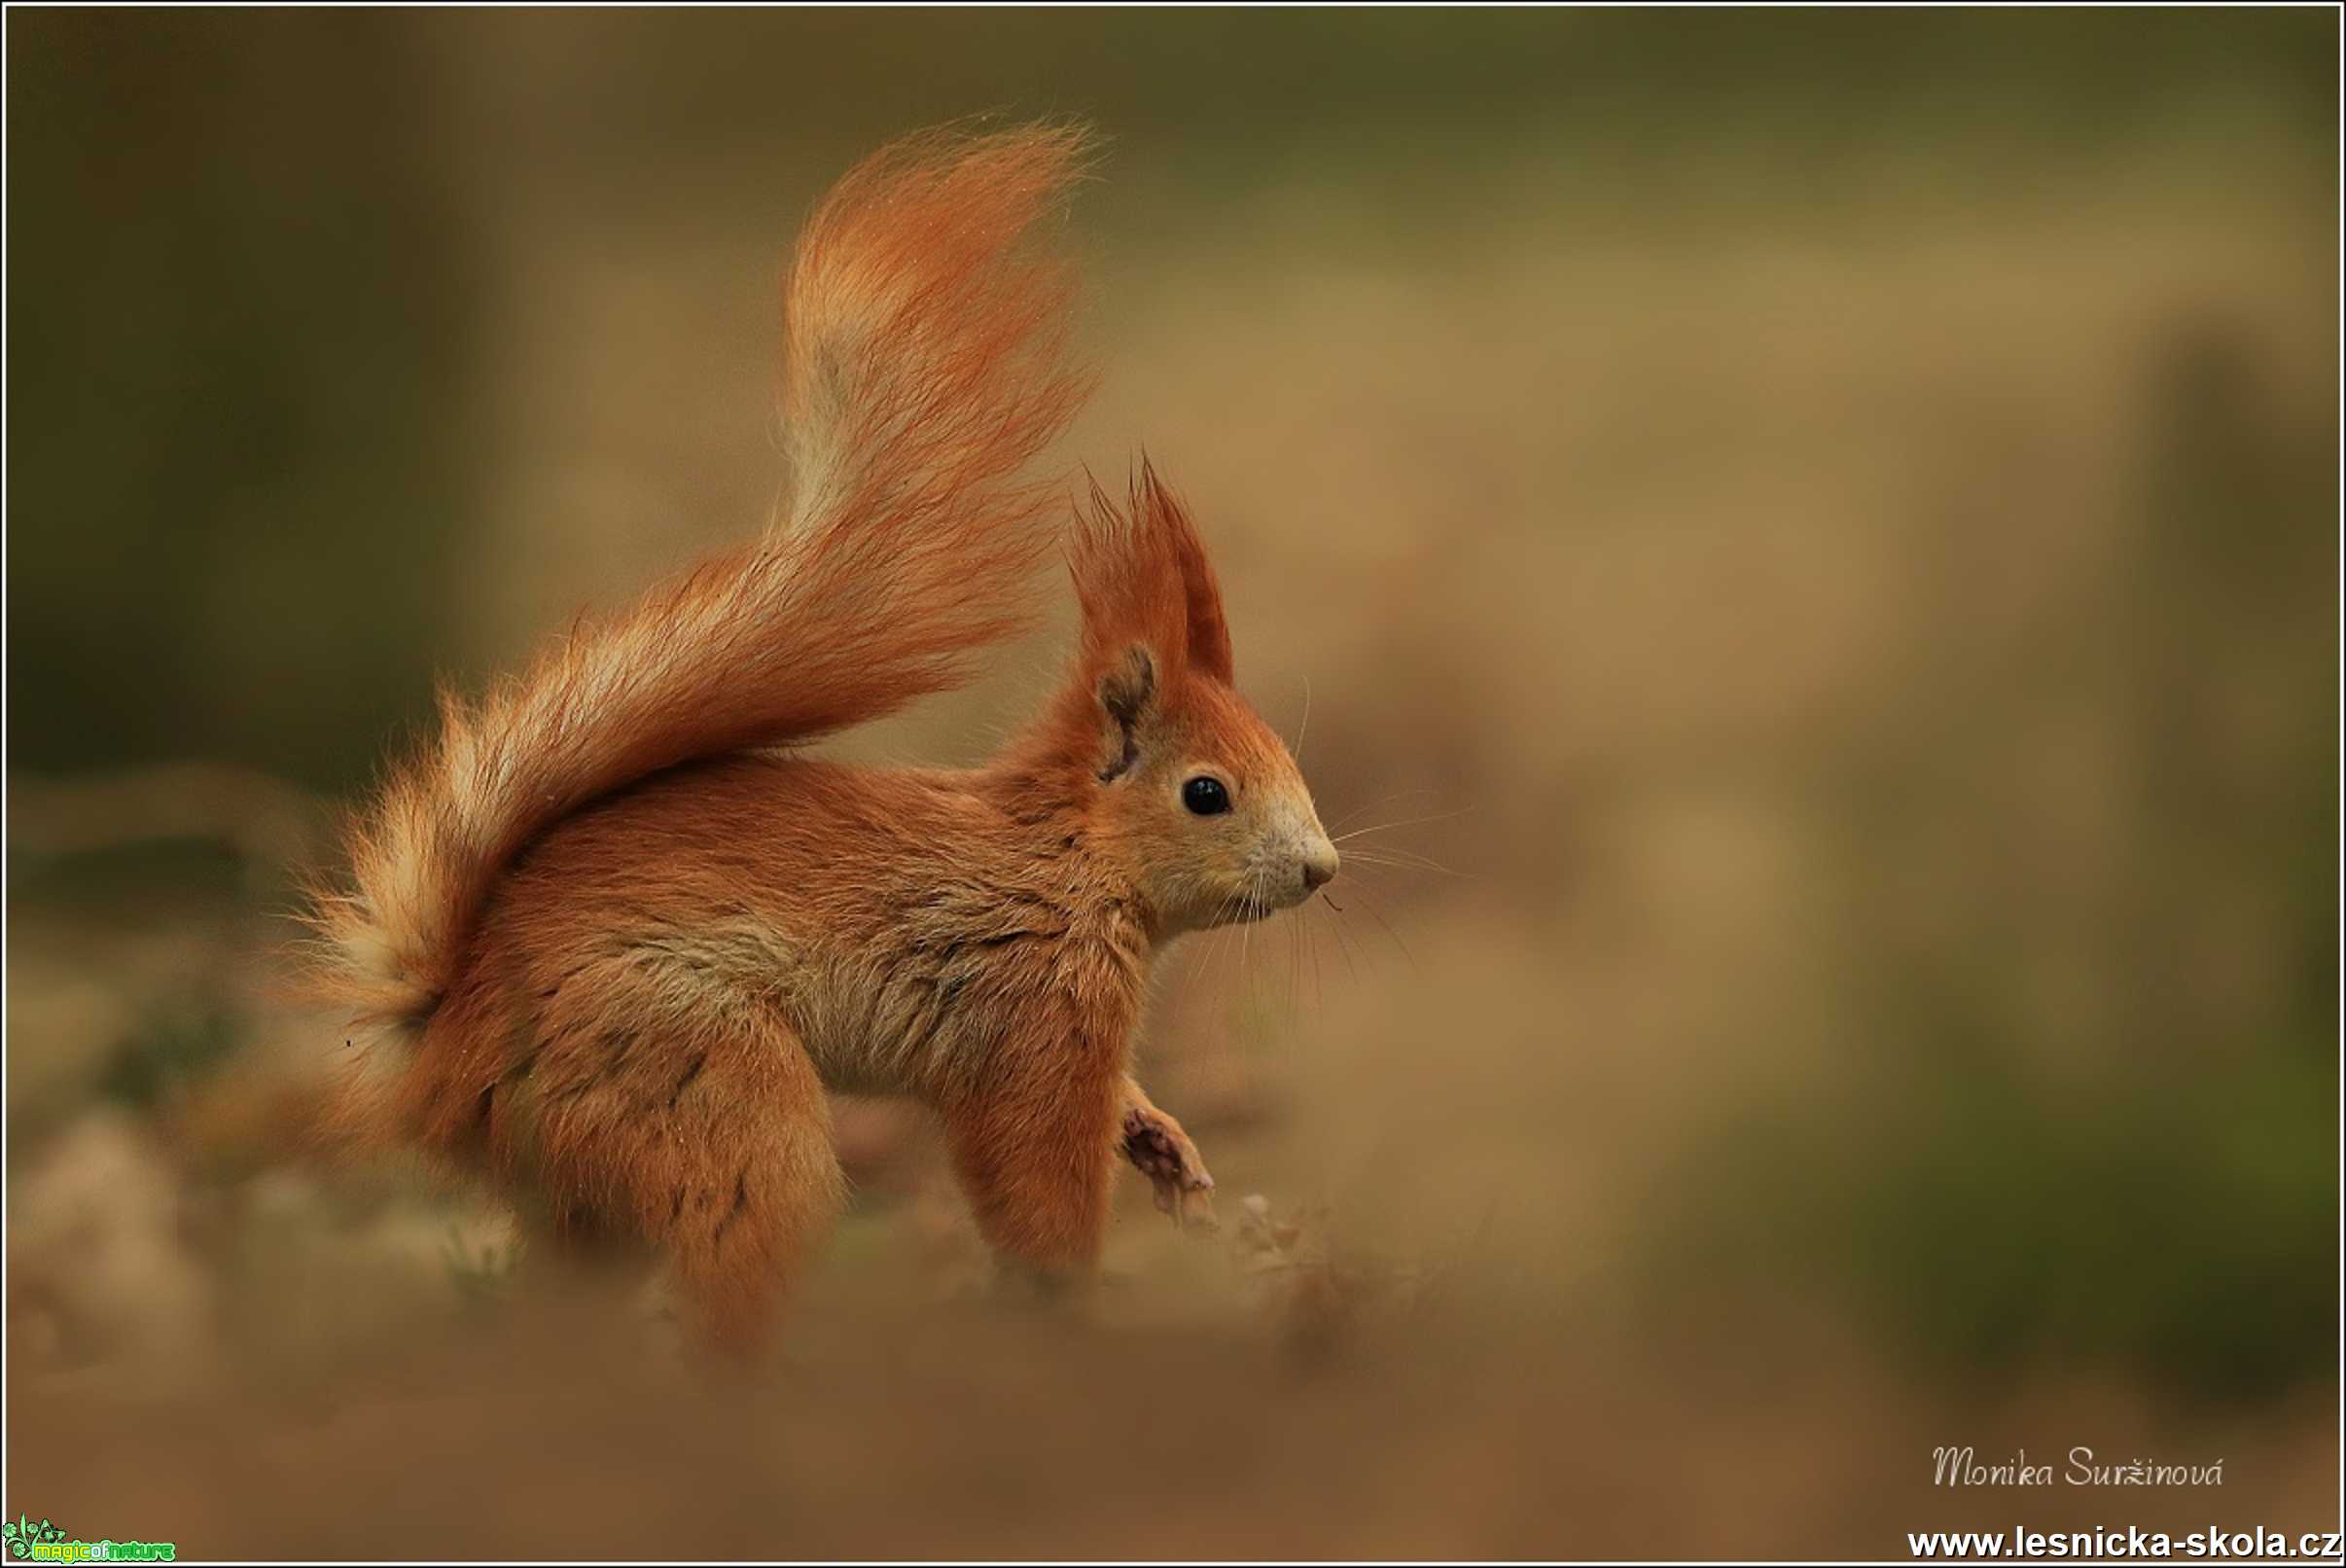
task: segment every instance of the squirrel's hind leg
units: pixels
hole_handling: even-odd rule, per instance
[[[542,1168],[548,1186],[642,1236],[664,1256],[672,1291],[685,1317],[726,1349],[744,1354],[762,1347],[770,1332],[783,1289],[827,1234],[844,1201],[845,1184],[832,1142],[828,1102],[812,1062],[795,1032],[769,1006],[732,993],[713,993],[694,1007],[679,1008],[674,987],[622,987],[586,992],[597,1004],[556,1023],[564,1049],[540,1065]],[[633,990],[642,1006],[622,1002]]]

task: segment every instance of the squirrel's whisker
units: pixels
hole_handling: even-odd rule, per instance
[[[1376,908],[1373,902],[1361,902],[1359,906],[1382,930],[1410,964],[1413,970],[1422,970],[1414,955],[1393,926]],[[1355,892],[1357,899],[1368,901],[1368,890],[1356,886]]]
[[[1414,796],[1431,796],[1440,793],[1432,787],[1413,787],[1392,792],[1352,807],[1337,818],[1333,827],[1341,828],[1367,811]]]
[[[1299,767],[1302,759],[1304,742],[1307,736],[1311,706],[1311,688],[1307,672],[1304,676],[1304,709],[1293,753],[1294,759]]]
[[[1325,1010],[1325,998],[1321,965],[1317,943],[1318,930],[1307,917],[1297,922],[1303,932],[1307,951],[1309,955],[1314,988],[1315,1011]]]
[[[1341,907],[1330,901],[1330,923],[1337,941],[1339,951],[1345,962],[1348,978],[1358,984],[1358,970],[1351,944],[1342,918],[1343,911]]]
[[[1470,813],[1476,807],[1469,805],[1450,811],[1370,825],[1332,836],[1332,841],[1339,844],[1368,834],[1392,831],[1396,829],[1448,820]]]
[[[1373,852],[1357,848],[1346,852],[1345,863],[1372,866],[1393,870],[1420,872],[1471,880],[1475,873],[1455,870],[1412,851],[1398,850],[1391,846],[1380,846],[1380,850]]]

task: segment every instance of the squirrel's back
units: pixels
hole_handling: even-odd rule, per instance
[[[817,209],[800,240],[787,288],[782,401],[791,481],[788,503],[767,535],[664,586],[625,612],[576,630],[518,676],[471,700],[444,693],[438,736],[396,769],[347,831],[350,883],[315,895],[319,988],[357,1019],[415,1027],[429,1016],[459,975],[482,910],[516,854],[554,823],[610,793],[689,762],[810,738],[867,721],[965,678],[967,655],[1025,624],[1027,582],[1056,537],[1049,510],[1056,489],[1025,481],[1025,466],[1067,425],[1088,387],[1065,352],[1075,277],[1065,261],[1029,240],[1080,170],[1085,142],[1076,129],[1034,127],[973,137],[929,132],[886,148],[846,176]]]

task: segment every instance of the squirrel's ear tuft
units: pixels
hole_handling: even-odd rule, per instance
[[[1163,680],[1176,680],[1187,656],[1185,598],[1179,565],[1163,538],[1137,510],[1129,514],[1119,509],[1093,481],[1087,506],[1080,509],[1070,543],[1070,566],[1082,609],[1085,661],[1097,668],[1137,643],[1149,649]]]
[[[1151,650],[1166,681],[1195,676],[1226,684],[1231,680],[1231,648],[1216,581],[1202,542],[1184,508],[1144,458],[1133,475],[1128,507],[1120,510],[1093,480],[1087,505],[1080,509],[1071,543],[1071,567],[1082,607],[1086,659],[1096,664],[1135,642]]]
[[[1218,584],[1201,539],[1180,500],[1163,485],[1144,454],[1134,484],[1133,509],[1148,530],[1165,543],[1179,573],[1183,594],[1187,665],[1191,671],[1226,685],[1232,681],[1232,649]]]

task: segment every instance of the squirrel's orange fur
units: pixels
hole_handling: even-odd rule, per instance
[[[373,1111],[387,1130],[543,1202],[557,1236],[638,1236],[665,1250],[676,1284],[721,1340],[754,1343],[789,1272],[824,1232],[841,1199],[826,1089],[914,1095],[937,1110],[981,1232],[1006,1257],[1043,1271],[1084,1270],[1097,1257],[1118,1151],[1149,1173],[1174,1214],[1212,1186],[1193,1146],[1129,1077],[1131,1042],[1153,955],[1178,934],[1296,905],[1335,872],[1336,857],[1286,748],[1231,687],[1230,642],[1205,551],[1184,510],[1145,465],[1120,509],[1094,488],[1065,539],[1084,622],[1074,667],[1044,712],[989,765],[969,771],[859,769],[782,749],[875,717],[962,678],[964,656],[1022,625],[1028,569],[1061,538],[1051,493],[1019,475],[1071,418],[1086,387],[1063,357],[1073,274],[1031,237],[1080,168],[1080,134],[1036,127],[968,139],[931,134],[895,145],[848,174],[810,220],[790,277],[784,400],[793,493],[773,532],[566,640],[522,676],[475,702],[444,698],[440,738],[393,776],[350,831],[351,886],[317,899],[323,983],[335,999],[403,1043]]]

